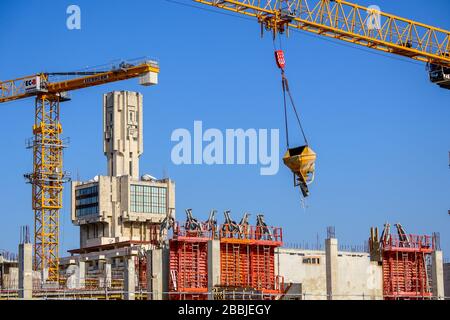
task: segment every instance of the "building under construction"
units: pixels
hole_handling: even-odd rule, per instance
[[[206,222],[196,219],[191,209],[186,209],[186,219],[175,216],[175,183],[170,179],[157,179],[147,174],[139,175],[139,158],[143,151],[143,95],[135,92],[122,91],[105,94],[103,101],[103,139],[108,171],[106,176],[98,176],[88,181],[73,181],[71,189],[71,217],[73,224],[79,228],[80,245],[59,260],[58,282],[48,282],[46,271],[33,271],[31,258],[32,248],[27,230],[22,234],[18,258],[6,254],[0,255],[1,285],[1,298],[30,297],[61,298],[136,299],[237,299],[440,299],[444,297],[444,273],[438,235],[422,236],[407,234],[401,225],[396,224],[397,234],[391,234],[390,225],[386,224],[380,237],[376,228],[372,229],[368,247],[353,251],[339,246],[334,230],[330,227],[323,249],[320,245],[313,249],[288,248],[283,244],[283,226],[272,226],[266,222],[263,214],[257,214],[254,224],[246,212],[239,222],[234,221],[230,211],[224,211],[224,220],[219,224],[216,210],[212,209]]]

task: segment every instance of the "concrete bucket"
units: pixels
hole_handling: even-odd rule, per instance
[[[284,163],[294,174],[294,182],[295,186],[300,186],[302,192],[304,197],[306,197],[310,194],[307,186],[312,183],[314,179],[315,169],[315,162],[317,157],[315,152],[307,145],[294,148],[288,149],[286,153],[283,158]]]

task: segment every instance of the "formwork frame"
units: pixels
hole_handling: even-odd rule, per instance
[[[282,245],[282,228],[268,227],[263,231],[261,227],[251,226],[234,231],[231,226],[223,225],[219,230],[221,265],[221,286],[231,288],[242,288],[242,290],[256,290],[260,291],[264,294],[271,296],[282,293],[284,289],[284,283],[283,278],[275,274],[275,248]]]
[[[174,299],[202,300],[207,299],[208,285],[208,241],[213,239],[213,232],[207,230],[195,231],[189,231],[184,227],[176,224],[174,228],[174,236],[169,242],[169,283],[170,299]]]
[[[382,242],[383,295],[386,300],[410,299],[428,299],[432,298],[432,291],[429,282],[429,276],[427,268],[427,262],[430,255],[434,250],[434,244],[431,236],[408,235],[408,241],[400,240],[398,236],[392,236]]]
[[[271,227],[245,226],[236,231],[227,225],[222,225],[219,229],[221,278],[219,287],[234,291],[238,295],[244,296],[249,294],[254,296],[257,291],[259,297],[271,299],[284,292],[284,282],[282,277],[276,275],[275,266],[275,249],[282,245],[282,229]],[[207,229],[188,231],[185,227],[175,224],[173,238],[169,241],[170,261],[169,283],[170,299],[206,299],[208,295],[208,241],[215,239],[215,232]]]

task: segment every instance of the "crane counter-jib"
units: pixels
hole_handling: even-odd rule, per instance
[[[0,82],[0,103],[12,101],[38,95],[42,93],[55,94],[104,84],[134,78],[141,77],[140,85],[150,85],[157,84],[157,76],[160,70],[158,64],[151,62],[145,62],[137,65],[127,65],[102,72],[94,72],[90,75],[79,76],[75,76],[69,79],[53,82],[49,81],[49,74],[45,73],[38,74],[31,76]],[[66,75],[77,75],[81,73],[66,73]]]

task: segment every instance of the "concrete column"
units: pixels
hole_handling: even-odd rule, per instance
[[[438,299],[439,300],[443,300],[444,298],[444,281],[443,262],[443,258],[442,251],[434,251],[432,254],[432,274],[433,294],[434,298]]]
[[[208,243],[208,292],[211,292],[208,296],[209,301],[214,299],[213,289],[216,285],[220,285],[221,272],[220,265],[220,240],[209,240]]]
[[[126,257],[125,258],[125,265],[124,286],[124,299],[127,300],[135,300],[135,295],[136,283],[135,276],[136,278],[135,269],[135,260],[133,255],[130,256]]]
[[[162,296],[163,300],[168,300],[169,298],[168,291],[169,293],[169,280],[170,260],[170,252],[169,248],[163,248],[162,251],[162,281],[163,287],[162,285],[163,292]]]
[[[336,238],[325,239],[326,263],[326,279],[327,297],[329,301],[337,298],[332,296],[337,295],[337,291],[338,261],[338,242]]]
[[[32,274],[33,274],[32,267],[32,243],[24,243],[19,245],[19,298],[26,299],[32,299],[32,287],[33,283]]]
[[[147,251],[147,286],[148,290],[147,295],[147,300],[162,300],[162,293],[163,289],[162,278],[162,268],[163,270],[162,261],[162,249],[154,249]]]
[[[77,282],[78,282],[76,287],[79,289],[84,289],[85,287],[86,270],[85,265],[86,264],[82,257],[81,256],[78,262],[78,269]]]
[[[162,300],[166,298],[168,290],[168,271],[169,267],[168,254],[168,249],[155,249],[147,251],[147,276],[148,300]]]
[[[108,258],[105,262],[105,271],[104,269],[105,275],[105,286],[106,288],[111,287],[112,279],[112,269],[111,260],[109,259]]]

